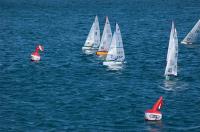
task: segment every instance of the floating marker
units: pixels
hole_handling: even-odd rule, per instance
[[[145,111],[145,120],[153,121],[157,121],[162,119],[162,113],[159,111],[157,110],[160,110],[163,104],[163,97],[161,96],[154,105],[153,108]]]
[[[41,57],[40,56],[39,51],[44,51],[44,48],[40,45],[38,45],[35,50],[36,51],[32,53],[31,56],[31,60],[34,61],[39,61]]]

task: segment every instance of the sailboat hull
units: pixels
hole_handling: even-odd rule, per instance
[[[111,61],[106,61],[108,62],[103,62],[103,65],[108,66],[119,66],[123,64],[123,62],[119,62]]]
[[[165,79],[167,80],[171,80],[175,79],[177,75],[165,75]]]
[[[83,54],[84,53],[90,55],[88,54],[92,54],[94,53],[98,50],[96,48],[86,47],[82,47]]]
[[[191,42],[187,42],[183,41],[180,43],[185,44],[193,44]]]

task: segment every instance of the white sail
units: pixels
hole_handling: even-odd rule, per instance
[[[117,40],[116,33],[115,30],[112,38],[112,40],[107,56],[106,57],[106,61],[112,61],[116,60],[117,56],[117,50],[116,46]]]
[[[125,56],[124,51],[122,39],[120,29],[117,23],[116,25],[116,29],[114,33],[110,47],[106,58],[106,62],[107,61],[123,62],[125,60]]]
[[[172,48],[173,44],[173,39],[170,38],[173,38],[174,32],[174,22],[172,22],[172,26],[171,29],[169,42],[167,56],[166,61],[170,60],[169,59],[170,53],[173,47]]]
[[[87,38],[84,45],[83,49],[98,49],[100,42],[100,31],[98,17],[96,16],[91,28]]]
[[[106,19],[106,20],[102,36],[100,44],[98,51],[108,51],[111,43],[112,38],[112,34],[111,27],[107,16]]]
[[[200,40],[197,39],[200,39],[200,20],[199,20],[192,29],[183,40],[181,43],[184,44],[191,44],[196,42],[200,42]]]
[[[172,28],[171,30],[169,43],[168,50],[167,59],[167,63],[165,71],[165,76],[167,76],[172,75],[177,76],[177,68],[178,52],[178,43],[177,32],[173,22],[172,23]]]

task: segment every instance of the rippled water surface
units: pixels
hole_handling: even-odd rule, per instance
[[[175,20],[179,41],[183,39],[200,17],[200,1],[196,0],[88,0],[42,0],[38,1],[32,0],[1,0],[0,3],[0,117],[0,131],[102,131],[148,131],[152,132],[167,131],[200,131],[200,114],[199,110],[200,98],[200,48],[199,44],[190,46],[179,44],[178,77],[171,81],[165,81],[163,76],[166,63],[166,56],[170,30],[171,28],[171,21]],[[99,16],[100,26],[102,34],[105,18],[107,15],[114,31],[115,22],[118,22],[121,30],[126,56],[126,64],[122,70],[116,71],[112,71],[103,66],[101,61],[95,56],[87,56],[82,54],[81,50],[96,14]],[[144,110],[151,108],[153,104],[162,94],[164,99],[164,103],[162,111],[163,117],[162,122],[144,122]],[[39,63],[30,62],[30,55],[37,43],[43,44],[45,51],[41,53],[42,59]]]

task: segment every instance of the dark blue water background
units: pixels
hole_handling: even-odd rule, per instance
[[[172,81],[165,81],[163,76],[166,63],[166,56],[170,30],[171,30],[171,21],[174,20],[177,28],[179,41],[183,39],[200,17],[200,1],[196,0],[88,0],[42,0],[38,1],[32,0],[1,0],[0,3],[0,117],[0,131],[102,131],[148,131],[152,132],[165,131],[200,131],[200,79],[200,45],[189,46],[179,44],[178,77]],[[115,26],[115,22],[118,22],[121,30],[125,51],[127,64],[121,71],[110,71],[106,67],[102,66],[102,62],[94,56],[87,56],[82,54],[81,50],[96,14],[99,16],[100,26],[102,34],[105,18],[108,15],[113,31]],[[151,108],[153,104],[161,95],[164,97],[164,105],[162,110],[163,116],[163,121],[154,123],[144,121],[144,110]],[[41,53],[42,59],[39,63],[30,62],[30,55],[34,50],[37,43],[41,43],[44,47],[45,51]]]

